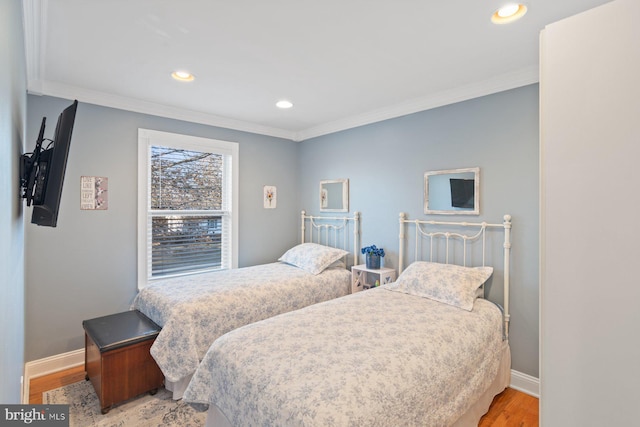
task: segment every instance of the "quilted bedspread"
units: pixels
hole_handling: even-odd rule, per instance
[[[241,326],[313,304],[350,294],[350,273],[345,268],[330,268],[315,276],[291,265],[278,262],[269,264],[161,280],[141,290],[134,300],[132,307],[142,312],[163,328],[151,348],[151,353],[168,381],[178,381],[192,374],[215,339],[228,332]]]
[[[501,353],[507,343],[503,341],[501,311],[489,301],[477,300],[471,312],[421,297],[390,291],[380,287],[278,316],[240,328],[221,337],[210,348],[185,392],[184,399],[200,410],[215,404],[233,426],[427,426],[446,426],[455,422],[488,387],[497,372]]]

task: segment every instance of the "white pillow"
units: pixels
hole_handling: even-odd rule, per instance
[[[493,267],[466,267],[455,265],[419,261],[413,263],[401,273],[396,282],[386,285],[386,289],[427,298],[467,310],[471,311],[476,298],[478,289],[493,273]]]
[[[340,249],[326,246],[314,243],[302,243],[290,249],[281,257],[278,260],[295,266],[315,275],[320,273],[330,266],[336,261],[348,254],[350,252]]]

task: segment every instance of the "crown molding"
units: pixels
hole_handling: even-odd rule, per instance
[[[68,99],[76,99],[81,102],[129,111],[190,122],[241,131],[292,140],[295,134],[290,131],[260,125],[253,123],[223,117],[210,114],[137,99],[123,96],[110,94],[69,85],[52,82],[38,82],[28,81],[28,93],[33,94],[50,96]],[[33,86],[38,89],[34,91]]]
[[[402,116],[439,107],[531,84],[539,82],[539,67],[532,67],[505,74],[480,82],[440,92],[424,97],[412,99],[398,104],[315,126],[299,131],[291,131],[191,110],[186,110],[173,106],[90,90],[74,86],[46,81],[45,65],[48,0],[23,0],[23,12],[28,93],[36,95],[46,95],[70,99],[77,99],[82,102],[174,119],[240,131],[287,139],[298,142]]]
[[[44,36],[47,32],[47,20],[46,20],[48,4],[48,0],[23,0],[23,17],[24,39],[26,55],[26,64],[27,78],[32,93],[36,94],[41,91],[41,84],[44,73],[44,58],[46,47],[46,39]]]
[[[298,132],[264,126],[257,124],[175,107],[97,91],[90,90],[70,85],[43,81],[35,77],[28,80],[28,94],[45,95],[69,99],[76,99],[82,102],[146,114],[218,127],[286,139],[298,142],[402,116],[480,97],[536,83],[539,81],[538,67],[531,67],[516,72],[505,74],[480,82],[440,92],[430,96],[413,99],[385,108],[327,123]],[[30,76],[39,76],[42,70],[41,66],[31,66],[36,69]]]
[[[428,96],[405,101],[401,103],[348,118],[327,123],[306,129],[295,134],[295,141],[301,141],[353,128],[439,107],[532,84],[539,82],[539,71],[537,66],[527,68],[514,72],[500,75],[484,81],[444,91]]]
[[[276,128],[191,110],[187,110],[168,105],[141,100],[44,80],[46,41],[46,15],[48,0],[25,0],[23,12],[25,35],[28,93],[36,95],[45,95],[69,99],[76,99],[82,102],[146,114],[240,131],[287,139],[298,142],[390,119],[463,101],[539,82],[539,67],[532,67],[494,77],[484,81],[440,92],[427,96],[413,99],[387,107],[312,127],[297,132]]]
[[[47,24],[47,16],[48,0],[23,0],[23,22],[25,42],[28,93],[35,95],[44,95],[70,99],[76,99],[82,102],[185,121],[292,140],[294,140],[295,132],[279,129],[196,111],[186,110],[172,106],[135,99],[53,82],[45,81],[45,63]]]

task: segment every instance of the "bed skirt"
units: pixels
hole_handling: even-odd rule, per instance
[[[174,382],[170,381],[165,378],[165,389],[171,391],[173,394],[173,400],[178,400],[182,399],[184,393],[193,375],[189,375],[179,380]]]
[[[511,357],[509,345],[505,345],[496,377],[489,387],[480,397],[473,406],[452,425],[452,427],[477,427],[482,416],[487,413],[495,396],[499,394],[509,386],[511,375]]]
[[[511,374],[511,357],[509,344],[507,342],[504,347],[497,375],[489,387],[480,397],[472,407],[454,423],[451,427],[477,427],[480,419],[488,410],[495,396],[499,394],[509,386]],[[206,427],[233,427],[224,414],[215,405],[211,404],[207,412]]]

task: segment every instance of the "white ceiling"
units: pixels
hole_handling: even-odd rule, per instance
[[[539,32],[545,25],[604,3],[610,0],[528,0],[528,13],[519,21],[505,25],[491,24],[490,17],[505,0],[131,0],[24,0],[25,34],[29,93],[56,96],[96,104],[291,139],[297,141],[537,82]],[[195,82],[181,83],[169,77],[175,69],[187,69],[196,76]],[[295,104],[289,111],[275,108],[275,102],[285,97]]]

